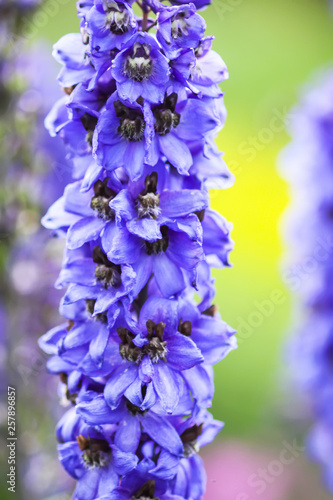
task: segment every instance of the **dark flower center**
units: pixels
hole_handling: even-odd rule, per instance
[[[110,188],[107,185],[109,178],[103,180],[105,181],[98,180],[94,185],[94,195],[92,199],[90,204],[91,208],[97,212],[99,217],[105,220],[113,220],[115,215],[114,211],[110,208],[109,204],[112,199],[116,196],[116,193]]]
[[[180,437],[184,445],[184,455],[187,456],[187,457],[199,452],[199,448],[197,444],[197,438],[202,434],[203,428],[203,424],[198,425],[195,425],[187,429],[182,433]]]
[[[69,332],[73,327],[75,323],[73,320],[69,320],[68,325],[66,328],[67,332]]]
[[[199,42],[198,48],[197,46],[194,50],[194,53],[197,59],[198,58],[202,57],[202,56],[204,52],[204,50],[202,44]]]
[[[115,111],[118,118],[120,118],[120,124],[117,131],[124,139],[135,142],[141,141],[144,137],[145,123],[143,116],[141,112],[127,107],[119,101],[115,101],[114,104]]]
[[[185,35],[186,37],[188,34],[188,24],[187,20],[189,16],[185,11],[183,11],[176,14],[176,15],[172,17],[171,28],[171,35],[174,40],[180,38]]]
[[[93,248],[93,260],[97,265],[95,269],[95,276],[98,282],[100,282],[106,290],[110,286],[115,287],[119,286],[121,282],[121,267],[112,263],[108,260],[106,255],[98,245]]]
[[[166,362],[166,355],[167,351],[166,346],[166,341],[163,341],[163,336],[165,325],[163,322],[155,323],[151,320],[147,320],[146,325],[148,334],[147,337],[149,341],[149,344],[145,345],[144,348],[145,351],[149,356],[153,363],[157,363],[161,359]]]
[[[147,79],[151,76],[153,68],[152,60],[150,56],[151,49],[150,45],[145,43],[141,44],[137,42],[133,45],[132,53],[128,55],[125,61],[123,70],[125,75],[137,82],[141,82]]]
[[[151,218],[156,220],[160,214],[160,210],[159,206],[160,202],[160,197],[158,193],[156,193],[157,187],[157,183],[158,177],[156,172],[154,172],[150,175],[147,175],[145,181],[145,188],[138,196],[136,202],[136,206],[138,213],[138,219],[147,218]]]
[[[198,42],[198,46],[194,49],[194,53],[196,57],[196,58],[200,58],[206,53],[210,50],[212,44],[212,40],[208,38],[209,39],[203,39]]]
[[[109,462],[111,449],[107,441],[93,438],[85,438],[82,434],[76,437],[80,450],[84,452],[82,456],[84,462],[88,468],[101,467],[105,466]]]
[[[107,10],[106,21],[105,25],[107,29],[109,29],[112,33],[116,35],[120,35],[127,32],[129,28],[130,16],[128,10],[121,5],[116,2],[111,0],[107,2],[106,8]]]
[[[216,305],[213,304],[208,308],[201,313],[208,316],[214,317],[218,309]]]
[[[84,27],[81,27],[80,30],[82,41],[82,42],[84,45],[88,45],[89,43],[89,35]]]
[[[175,108],[177,103],[177,93],[173,93],[169,96],[165,97],[164,103],[155,107],[153,112],[155,119],[155,131],[160,135],[165,135],[169,133],[172,129],[177,127],[180,121],[180,114],[175,112]]]
[[[80,119],[82,124],[84,128],[87,132],[86,136],[86,140],[91,147],[92,145],[92,141],[95,128],[97,124],[98,118],[95,116],[91,115],[88,113],[84,113]]]
[[[205,213],[205,209],[203,209],[194,213],[197,215],[197,216],[200,222],[202,222],[204,219]]]
[[[122,358],[135,363],[139,363],[143,356],[143,354],[140,347],[137,346],[132,342],[135,337],[129,330],[123,327],[119,327],[117,330],[118,335],[122,342],[120,343],[119,347],[119,351]]]
[[[147,241],[145,242],[146,252],[149,255],[156,255],[158,254],[166,251],[169,245],[168,228],[167,226],[161,226],[162,239],[159,239],[154,242],[149,242]]]
[[[137,406],[132,403],[128,400],[127,399],[126,404],[127,408],[133,416],[140,415],[144,416],[147,412],[148,410],[143,411]]]
[[[182,317],[179,321],[178,327],[178,331],[182,334],[188,337],[190,337],[192,332],[192,326],[191,321],[184,321],[183,323]]]
[[[148,480],[131,498],[131,500],[158,500],[158,497],[155,496],[155,481],[153,480]]]
[[[67,400],[73,404],[75,407],[76,403],[77,393],[70,393],[69,389],[68,388],[68,375],[65,373],[63,372],[59,374],[61,382],[66,386],[66,392],[65,392]]]
[[[71,95],[71,94],[75,88],[76,86],[77,85],[73,85],[68,87],[63,87],[62,89],[66,94],[67,95]]]
[[[150,320],[148,320],[146,324],[148,334],[147,337],[148,343],[141,347],[136,346],[133,341],[135,336],[127,329],[123,327],[119,327],[117,330],[118,335],[122,341],[119,347],[120,354],[123,358],[136,363],[139,363],[145,355],[148,355],[152,362],[156,363],[160,360],[166,361],[166,356],[167,350],[166,345],[166,341],[163,341],[163,335],[165,327],[165,324],[161,322],[157,324]]]
[[[92,315],[94,312],[95,302],[96,304],[96,299],[87,299],[86,302],[86,308],[88,312]],[[95,318],[98,322],[99,321],[104,324],[107,324],[108,322],[106,313],[100,313],[95,316]]]

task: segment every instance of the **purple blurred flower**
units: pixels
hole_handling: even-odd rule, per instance
[[[292,142],[283,153],[282,162],[283,174],[291,184],[293,195],[291,206],[288,210],[286,218],[286,240],[292,247],[287,256],[286,263],[286,277],[299,298],[297,307],[305,318],[295,326],[298,333],[291,343],[290,352],[296,379],[307,396],[311,405],[316,422],[309,441],[311,455],[324,466],[327,486],[333,491],[332,459],[331,448],[333,432],[333,413],[332,409],[333,381],[332,355],[333,349],[333,318],[332,314],[333,298],[331,283],[333,274],[332,242],[333,184],[333,75],[331,70],[314,86],[305,93],[301,103],[293,113],[291,124]]]

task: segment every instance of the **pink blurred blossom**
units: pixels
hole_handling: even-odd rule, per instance
[[[292,456],[289,457],[290,464],[283,464],[279,458],[284,446],[281,444],[281,450],[268,450],[259,449],[243,443],[233,442],[225,442],[208,453],[203,454],[207,475],[207,490],[203,500],[286,500],[290,491],[297,459],[292,460]]]

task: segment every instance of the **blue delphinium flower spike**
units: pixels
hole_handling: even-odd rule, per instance
[[[51,357],[48,362],[49,372],[59,375],[68,399],[74,406],[62,419],[57,428],[60,459],[64,467],[77,481],[74,500],[146,499],[179,500],[199,500],[204,493],[205,475],[201,460],[197,455],[199,448],[211,442],[223,426],[208,413],[214,393],[213,366],[236,348],[235,331],[223,321],[214,303],[214,289],[210,267],[228,267],[233,243],[230,237],[231,225],[209,206],[208,188],[228,188],[234,181],[213,141],[226,119],[223,94],[217,86],[229,76],[224,62],[211,48],[213,38],[204,36],[205,24],[194,3],[168,6],[156,0],[138,2],[143,18],[134,15],[131,1],[97,0],[78,4],[81,34],[67,34],[54,46],[54,56],[63,66],[58,79],[65,93],[52,109],[45,122],[51,135],[63,138],[75,169],[74,181],[67,185],[63,195],[48,209],[42,224],[66,240],[63,264],[56,286],[65,291],[59,310],[66,321],[43,336],[39,344]],[[196,2],[201,7],[209,2]]]
[[[332,353],[333,343],[333,295],[331,286],[333,273],[333,117],[333,71],[330,70],[305,92],[300,104],[293,112],[290,124],[292,141],[283,153],[282,160],[282,174],[289,182],[292,189],[292,202],[285,216],[285,231],[287,244],[293,246],[286,256],[286,265],[285,276],[293,292],[297,294],[297,317],[301,316],[294,325],[298,335],[291,341],[290,356],[296,379],[309,401],[315,422],[308,439],[309,454],[323,466],[326,484],[333,493],[333,412],[332,405],[333,383]]]

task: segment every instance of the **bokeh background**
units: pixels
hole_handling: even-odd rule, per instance
[[[223,84],[228,115],[226,126],[219,136],[218,145],[225,153],[225,160],[236,177],[236,184],[227,191],[211,191],[212,205],[234,224],[233,237],[236,246],[232,256],[233,268],[215,272],[217,283],[216,302],[224,319],[238,330],[239,348],[216,367],[216,392],[213,409],[214,416],[227,423],[216,444],[203,453],[208,469],[208,488],[206,500],[324,500],[330,498],[321,484],[319,470],[308,462],[305,452],[299,450],[305,432],[309,424],[304,406],[290,380],[289,368],[284,353],[286,338],[293,333],[290,329],[292,298],[282,279],[280,266],[283,249],[280,233],[280,218],[288,203],[288,187],[279,177],[276,165],[279,152],[289,140],[285,127],[289,110],[297,100],[302,85],[317,71],[333,60],[333,17],[328,0],[213,0],[213,5],[203,12],[208,26],[207,33],[215,35],[214,49],[221,54],[229,69],[230,79]],[[48,47],[65,33],[78,31],[75,3],[71,0],[48,0],[41,9],[45,16],[36,17],[28,37],[32,41],[41,40]],[[276,463],[285,447],[294,446],[296,441],[298,447],[290,464],[279,467]],[[270,471],[263,484],[256,481],[262,470]],[[45,429],[45,433],[51,433],[53,429]]]

